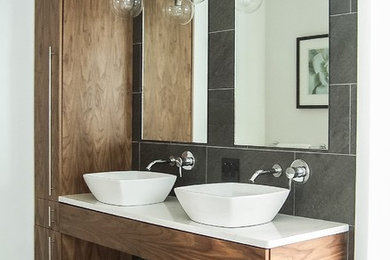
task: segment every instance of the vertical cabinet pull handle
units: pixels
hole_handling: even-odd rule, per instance
[[[48,260],[52,260],[52,254],[53,248],[52,250],[53,243],[57,242],[56,241],[54,236],[53,239],[50,234],[48,237]]]
[[[48,189],[48,195],[52,197],[52,143],[52,57],[53,53],[52,50],[52,46],[49,46],[49,50],[48,71]]]
[[[50,207],[52,206],[49,206],[48,209],[48,227],[51,228],[53,223],[56,223],[54,222],[56,221],[52,220],[52,213],[53,213],[56,211]]]
[[[52,240],[50,235],[48,238],[48,260],[51,260],[52,258]]]

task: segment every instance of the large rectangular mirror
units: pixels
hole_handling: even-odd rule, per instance
[[[274,147],[313,149],[328,149],[328,112],[329,80],[329,46],[328,42],[329,20],[329,0],[293,0],[289,1],[281,0],[236,0],[235,27],[235,132],[235,144]],[[253,2],[253,9],[248,3]],[[255,3],[261,3],[260,7]]]
[[[175,142],[184,142],[207,143],[207,68],[208,46],[208,1],[194,5],[194,17],[190,23],[183,25],[165,15],[164,11],[170,6],[185,4],[185,1],[149,0],[144,0],[143,23],[143,63],[142,118],[142,139]]]

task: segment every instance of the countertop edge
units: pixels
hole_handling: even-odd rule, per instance
[[[59,197],[59,202],[69,205],[91,210],[98,212],[146,223],[172,229],[195,234],[242,244],[266,249],[270,249],[319,238],[342,233],[349,231],[349,225],[347,224],[337,223],[341,225],[312,232],[308,232],[301,234],[284,238],[269,240],[264,240],[254,239],[240,235],[234,235],[227,233],[220,232],[222,233],[210,234],[214,231],[209,231],[205,228],[196,227],[181,223],[168,221],[147,216],[143,216],[136,214],[124,214],[113,209],[114,210],[107,210],[107,205],[92,205],[86,202],[62,196]]]

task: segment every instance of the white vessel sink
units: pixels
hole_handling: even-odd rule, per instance
[[[283,205],[289,193],[288,189],[269,186],[251,184],[237,183],[217,183],[215,184],[207,184],[187,186],[175,188],[174,190],[179,201],[188,216],[195,222],[216,226],[227,227],[242,227],[263,224],[272,221]]]
[[[177,177],[173,175],[161,173],[144,171],[120,171],[116,172],[107,172],[84,174],[83,177],[94,197],[102,203],[121,206],[130,206],[151,204],[163,202],[166,198],[171,190],[175,182]]]

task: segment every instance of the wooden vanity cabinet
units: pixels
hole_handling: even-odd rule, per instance
[[[158,259],[181,260],[187,259],[196,260],[221,259],[248,260],[252,259],[261,260],[347,260],[347,233],[338,234],[270,249],[266,249],[223,240],[155,225],[85,209],[60,203],[59,209],[60,223],[60,232],[67,235],[140,257],[151,260]]]
[[[60,35],[62,14],[62,2],[58,0],[35,0],[35,91],[34,97],[35,157],[35,230],[35,259],[44,260],[57,260],[61,259],[61,236],[58,230],[58,203],[59,187],[58,183],[59,177],[59,100],[61,44]]]

